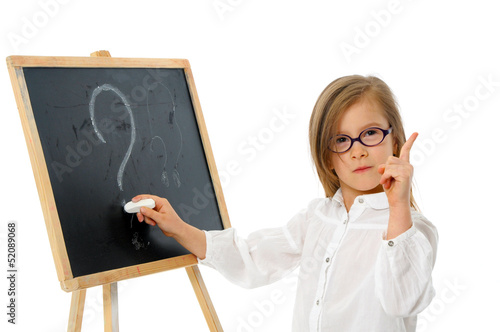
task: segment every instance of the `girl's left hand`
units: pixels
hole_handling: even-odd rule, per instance
[[[390,208],[391,207],[408,207],[410,203],[410,192],[413,173],[413,167],[409,162],[411,148],[419,133],[413,133],[405,143],[401,149],[400,157],[390,156],[385,164],[381,164],[378,168],[378,172],[382,175],[380,181],[388,198]]]

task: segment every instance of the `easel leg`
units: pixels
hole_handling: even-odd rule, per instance
[[[105,332],[119,332],[118,317],[118,303],[117,286],[117,282],[109,284],[103,285],[103,296],[104,314],[104,318]],[[91,57],[111,57],[110,52],[105,50],[102,50],[91,53]]]
[[[200,272],[198,266],[194,265],[186,268],[187,273],[191,282],[199,303],[211,332],[222,332],[223,330],[218,318],[216,312],[205,285]]]
[[[115,282],[109,284],[103,285],[103,298],[104,314],[104,318],[105,332],[119,332],[118,315],[118,304],[117,283]]]
[[[72,292],[72,295],[70,311],[68,326],[68,332],[80,332],[81,330],[83,314],[86,294],[86,289]]]

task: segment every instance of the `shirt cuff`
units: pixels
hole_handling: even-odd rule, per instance
[[[416,234],[416,228],[414,224],[414,222],[411,227],[408,230],[394,238],[389,240],[386,240],[387,234],[388,233],[384,232],[382,241],[384,246],[390,248],[395,247],[401,242],[402,242]]]
[[[205,259],[202,259],[198,258],[198,263],[207,263],[211,261],[212,259],[213,252],[212,237],[211,233],[204,230],[203,230],[205,234],[206,240],[206,248]]]

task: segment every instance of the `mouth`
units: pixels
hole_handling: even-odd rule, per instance
[[[353,171],[353,172],[358,174],[363,173],[367,171],[373,167],[367,166],[362,166],[360,167],[359,167]]]

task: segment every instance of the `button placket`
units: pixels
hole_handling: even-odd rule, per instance
[[[318,323],[321,315],[326,288],[328,287],[332,266],[334,262],[336,253],[346,233],[348,228],[347,224],[350,218],[347,212],[342,216],[343,224],[345,225],[340,225],[336,231],[332,240],[327,248],[326,247],[324,258],[323,258],[325,263],[321,266],[320,278],[318,282],[318,288],[316,294],[315,308],[314,313],[311,317],[315,316],[312,320]]]
[[[349,218],[349,216],[347,212],[345,212],[342,217],[342,222],[344,225],[348,222]]]
[[[316,299],[314,302],[314,309],[311,313],[310,317],[315,326],[319,321],[323,304],[325,291],[328,284],[329,277],[328,276],[328,270],[332,268],[331,264],[333,263],[333,256],[338,247],[341,238],[344,231],[343,229],[339,228],[336,232],[333,239],[329,244],[325,251],[323,258],[323,263],[320,270],[320,277],[318,282],[318,286],[316,294]],[[316,328],[313,329],[316,330]]]

